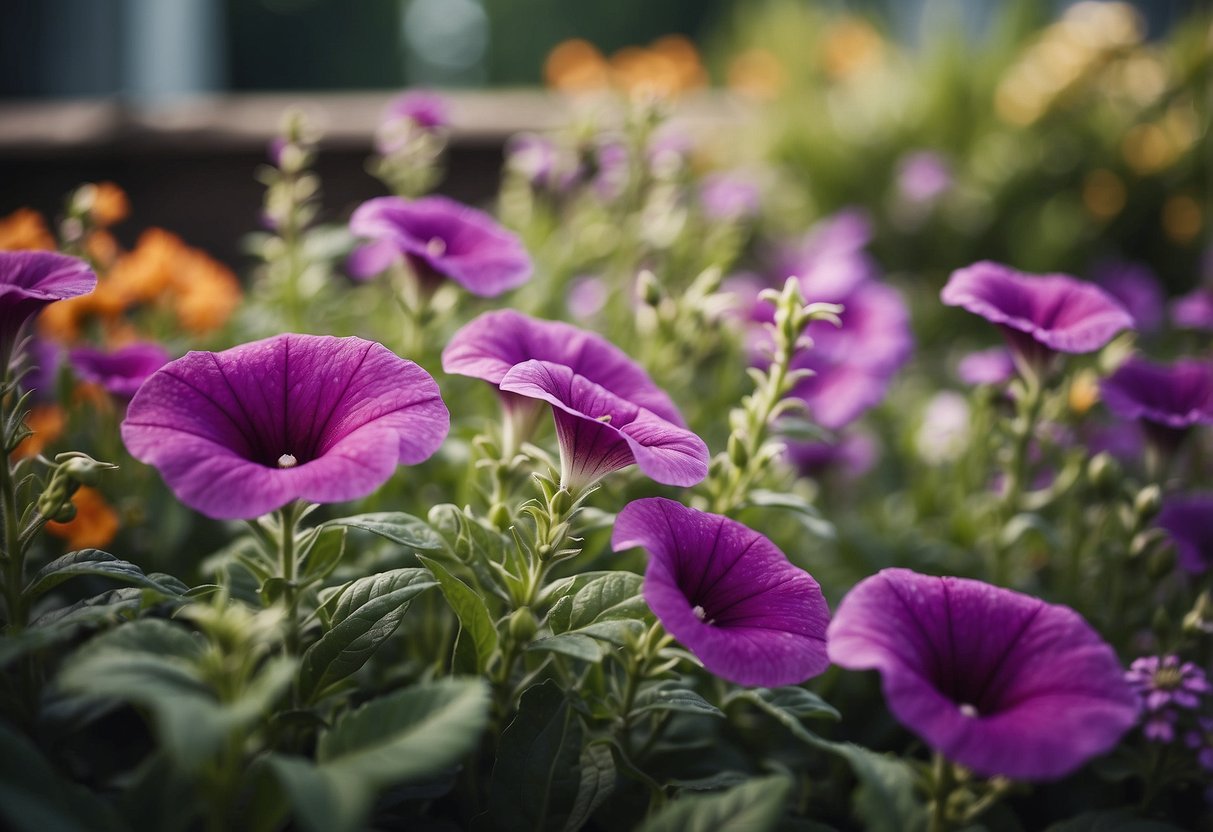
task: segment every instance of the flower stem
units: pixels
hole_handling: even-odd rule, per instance
[[[1003,503],[1003,529],[1017,512],[1027,485],[1030,444],[1043,408],[1044,398],[1044,388],[1038,377],[1033,375],[1025,378],[1025,392],[1020,404],[1019,413],[1016,423],[1010,466]],[[995,546],[994,581],[997,585],[1007,586],[1010,578],[1009,559],[1010,542],[1000,537]]]
[[[296,528],[304,504],[299,501],[293,501],[279,510],[278,515],[280,529],[279,550],[281,577],[284,582],[284,598],[287,608],[287,629],[286,648],[288,656],[298,655],[300,648],[300,625],[298,607]]]
[[[5,584],[4,589],[7,610],[8,628],[11,633],[20,632],[26,626],[28,615],[24,595],[24,547],[21,540],[20,517],[17,504],[16,485],[13,468],[7,448],[10,437],[6,435],[1,437],[0,446],[4,451],[4,458],[0,463],[0,509],[3,513],[4,537]],[[11,373],[6,369],[3,381],[0,385],[0,423],[7,432],[11,416],[10,411],[15,391],[11,381]]]
[[[952,828],[947,813],[948,800],[954,786],[954,778],[951,764],[937,751],[933,756],[931,781],[932,791],[930,809],[929,832],[947,832]]]

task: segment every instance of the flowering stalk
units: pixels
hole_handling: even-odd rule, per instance
[[[1039,422],[1045,398],[1045,389],[1040,376],[1034,373],[1024,375],[1023,386],[1023,395],[1018,398],[1018,414],[1010,426],[1013,440],[1003,502],[1003,525],[1010,521],[1018,511],[1029,476],[1029,457],[1030,445]],[[993,581],[999,585],[1007,585],[1009,578],[1009,536],[1004,534],[999,537],[994,553]]]
[[[725,453],[716,458],[706,487],[711,511],[724,514],[741,504],[752,486],[769,468],[782,451],[781,443],[768,441],[772,428],[780,417],[800,407],[799,401],[788,397],[798,382],[812,374],[810,370],[791,368],[797,351],[806,346],[805,330],[812,321],[828,321],[839,327],[842,309],[839,305],[823,303],[805,304],[799,282],[790,276],[781,292],[766,289],[759,297],[775,304],[775,318],[770,327],[773,342],[771,365],[765,370],[751,368],[749,372],[755,383],[755,392],[743,399],[741,406],[730,413],[731,432]]]

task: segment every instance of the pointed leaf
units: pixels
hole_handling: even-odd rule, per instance
[[[639,832],[763,832],[774,829],[783,815],[791,787],[791,781],[785,777],[770,777],[748,781],[719,794],[683,797],[669,804],[638,827]]]
[[[478,593],[454,575],[436,560],[419,556],[420,561],[427,567],[438,581],[440,590],[461,623],[460,639],[469,638],[474,647],[476,656],[476,672],[482,672],[488,668],[490,661],[498,648],[498,633],[484,600]]]
[[[425,521],[401,512],[382,512],[364,514],[327,521],[324,526],[328,527],[341,526],[359,529],[378,535],[399,544],[423,551],[440,551],[443,547],[442,539]]]
[[[64,582],[77,576],[90,575],[101,576],[156,590],[167,596],[177,596],[181,594],[180,585],[153,578],[147,575],[137,566],[107,553],[96,549],[86,549],[62,555],[37,572],[25,589],[25,594],[30,598],[35,598]]]
[[[582,750],[579,764],[580,780],[577,795],[572,808],[563,828],[564,832],[576,832],[586,825],[595,811],[611,794],[615,789],[617,774],[614,758],[608,745],[603,743],[591,743]]]

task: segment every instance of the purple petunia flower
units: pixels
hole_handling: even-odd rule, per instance
[[[552,406],[561,456],[561,486],[577,494],[609,473],[635,463],[650,478],[666,485],[689,486],[699,483],[707,475],[708,449],[702,439],[692,432],[578,374],[567,365],[530,359],[512,367],[499,382],[502,391],[546,402]]]
[[[756,181],[751,177],[736,171],[725,171],[710,174],[701,181],[699,192],[700,204],[704,214],[708,219],[719,222],[734,222],[751,219],[759,213],[761,202],[761,191]]]
[[[782,275],[796,275],[801,284],[806,300],[813,302],[841,302],[861,284],[875,278],[879,273],[879,266],[865,248],[872,238],[871,221],[862,209],[847,209],[824,219],[815,224],[800,242],[778,258],[777,271]]]
[[[1172,322],[1177,328],[1213,332],[1213,289],[1208,286],[1200,286],[1189,293],[1173,300],[1170,307],[1170,314]]]
[[[791,393],[805,402],[814,421],[832,431],[842,428],[882,401],[894,376],[909,358],[913,348],[908,311],[900,293],[891,287],[877,282],[864,282],[842,299],[841,328],[826,322],[812,322],[806,331],[813,341],[812,348],[799,352],[793,361],[793,369],[811,369],[815,374],[797,384]]]
[[[56,301],[86,294],[95,289],[97,278],[87,263],[79,259],[53,252],[39,251],[0,252],[0,373],[7,369],[15,345],[25,324],[46,306]]]
[[[1193,425],[1213,423],[1213,366],[1199,360],[1183,359],[1168,365],[1153,363],[1135,356],[1126,361],[1109,377],[1101,382],[1101,394],[1110,411],[1122,419],[1139,421],[1152,441],[1168,448],[1173,447]]]
[[[897,171],[897,189],[902,198],[912,203],[920,204],[933,202],[952,188],[954,179],[951,167],[941,154],[931,151],[918,151],[907,155],[900,161]]]
[[[1157,525],[1168,533],[1176,548],[1179,565],[1189,573],[1197,574],[1205,572],[1213,566],[1213,516],[1213,494],[1207,493],[1172,496],[1166,499],[1155,521]]]
[[[1000,346],[969,353],[960,362],[957,368],[957,375],[962,382],[972,385],[998,385],[1009,381],[1015,374],[1014,358],[1007,348]]]
[[[1129,311],[1135,322],[1135,329],[1145,333],[1157,331],[1162,325],[1165,317],[1165,293],[1154,272],[1146,264],[1124,261],[1110,261],[1097,266],[1093,274],[1094,280]]]
[[[152,374],[169,361],[171,356],[161,345],[149,342],[136,342],[110,353],[86,347],[73,348],[68,355],[73,369],[82,380],[99,384],[110,393],[120,398],[129,399]]]
[[[1091,758],[1110,750],[1138,720],[1139,705],[1113,650],[1074,610],[974,580],[926,576],[904,569],[886,569],[858,584],[843,600],[828,631],[830,660],[854,670],[874,669],[880,672],[887,704],[898,719],[946,757],[984,776],[1000,775],[1023,780],[1053,780],[1069,774]]]
[[[31,391],[34,399],[43,403],[54,401],[57,397],[57,386],[63,362],[63,348],[58,344],[50,340],[36,336],[31,338],[26,351],[29,358],[28,365],[29,370],[21,381],[23,389]]]
[[[945,305],[961,307],[1000,326],[1023,372],[1041,373],[1054,353],[1087,353],[1102,348],[1119,332],[1133,327],[1133,318],[1119,303],[1098,287],[1061,274],[1039,276],[1026,274],[995,262],[983,261],[953,272],[941,293],[941,300]]]
[[[298,499],[322,503],[343,502],[368,495],[389,478],[399,464],[415,464],[430,457],[448,434],[449,414],[430,375],[414,363],[396,356],[382,345],[359,338],[284,334],[217,353],[191,352],[156,371],[135,394],[120,431],[132,456],[157,468],[180,501],[212,518],[251,519]]]
[[[692,509],[662,497],[632,501],[617,515],[611,543],[615,552],[642,546],[651,555],[644,579],[644,598],[667,631],[700,659],[709,672],[739,685],[772,687],[801,683],[828,668],[825,639],[830,613],[816,580],[790,562],[768,538],[729,518]]]
[[[376,150],[380,155],[387,156],[406,147],[414,131],[430,133],[444,129],[450,122],[448,102],[443,97],[428,91],[414,90],[397,97],[390,102],[375,133]]]
[[[849,430],[844,432],[832,442],[785,442],[786,458],[805,476],[817,476],[836,471],[845,479],[852,480],[862,477],[874,467],[880,452],[878,441],[872,433],[860,430]]]
[[[582,173],[582,165],[575,155],[562,148],[551,137],[530,133],[515,134],[508,140],[505,150],[507,166],[527,179],[533,187],[557,194],[565,193],[576,184]]]
[[[532,261],[517,236],[501,227],[488,214],[441,196],[431,196],[411,201],[396,197],[378,197],[363,203],[352,215],[349,226],[352,235],[373,241],[353,254],[349,265],[353,276],[363,279],[373,276],[400,257],[405,257],[423,284],[432,285],[444,277],[453,280],[475,295],[491,297],[522,285],[532,274]]]

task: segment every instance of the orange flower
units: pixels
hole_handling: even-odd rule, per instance
[[[85,240],[84,245],[85,251],[88,256],[99,268],[106,269],[111,267],[121,253],[117,240],[108,231],[96,230],[89,234]]]
[[[549,53],[544,65],[544,76],[548,86],[561,91],[581,91],[603,89],[609,85],[609,71],[605,60],[599,50],[587,41],[580,39],[569,39],[560,43]]]
[[[93,185],[92,203],[90,207],[90,214],[93,221],[97,226],[106,227],[119,223],[129,215],[130,207],[128,198],[124,191],[115,183],[106,181]]]
[[[119,515],[105,500],[99,491],[87,486],[81,486],[71,499],[77,510],[77,516],[68,523],[47,522],[46,529],[49,533],[66,540],[70,550],[105,547],[113,540],[120,526]]]
[[[47,227],[41,214],[29,208],[21,208],[0,220],[0,250],[54,250],[56,246],[55,239]]]
[[[12,454],[17,458],[27,458],[35,456],[63,435],[67,422],[66,416],[62,408],[54,404],[41,404],[33,407],[26,420],[26,424],[33,434],[25,439]]]
[[[763,49],[750,49],[740,53],[733,58],[728,67],[727,82],[730,88],[744,95],[757,99],[770,99],[776,97],[786,84],[786,73],[779,59],[770,51]]]
[[[190,256],[183,261],[180,270],[176,272],[173,289],[173,308],[181,325],[190,331],[201,335],[224,326],[243,298],[239,281],[227,267],[200,251],[191,249]]]
[[[112,292],[111,301],[121,307],[140,302],[150,302],[155,300],[172,284],[175,271],[181,267],[182,262],[191,251],[179,237],[163,229],[151,228],[141,234],[134,251],[118,259],[105,282],[105,290],[99,285],[94,297],[99,293]]]

